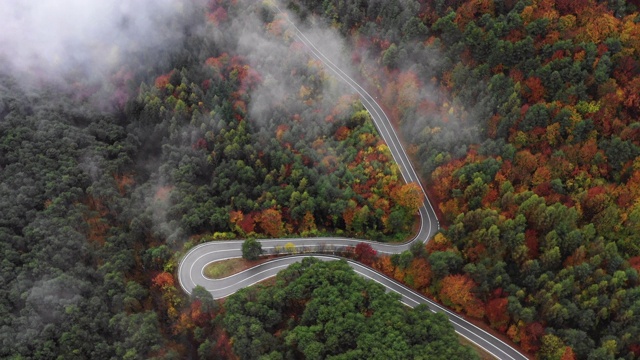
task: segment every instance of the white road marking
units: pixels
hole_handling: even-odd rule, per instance
[[[313,56],[325,64],[330,71],[346,83],[359,94],[363,105],[371,115],[372,121],[387,144],[394,159],[398,165],[401,175],[406,183],[413,182],[419,184],[425,200],[419,211],[421,224],[418,234],[410,241],[404,244],[394,245],[377,243],[366,240],[341,238],[321,238],[259,239],[263,243],[293,243],[297,248],[330,246],[337,247],[353,246],[360,242],[370,243],[378,252],[389,254],[398,253],[416,241],[427,242],[433,233],[432,218],[436,220],[436,230],[439,229],[439,221],[421,182],[400,143],[399,138],[388,117],[370,94],[329,59],[287,18],[296,32],[295,36],[309,49]],[[193,279],[194,265],[204,259],[208,259],[205,265],[212,262],[235,257],[216,256],[221,253],[238,252],[244,239],[227,241],[211,242],[198,245],[193,248],[183,257],[178,269],[178,279],[182,288],[186,293],[190,294],[192,289],[187,289],[185,282],[195,287],[196,283]],[[515,359],[501,349],[486,340],[487,336],[517,353],[517,351],[499,339],[465,320],[461,317],[400,283],[377,273],[381,277],[427,304],[432,312],[437,312],[430,307],[436,308],[449,316],[451,321],[482,339],[510,359]],[[288,266],[288,264],[270,266],[275,262],[294,257],[307,257],[311,255],[298,255],[269,261],[258,266],[268,268],[239,281],[241,282],[260,277],[246,286],[250,286],[276,275],[262,275],[270,271]],[[400,294],[402,303],[409,306],[403,299],[417,304],[421,302],[402,294],[397,290],[355,269],[359,267],[375,274],[375,270],[364,266],[348,259],[349,264],[359,275],[379,283],[387,289]],[[233,277],[241,277],[243,273],[257,269],[254,267],[222,279],[216,280],[208,279],[208,283],[213,285],[217,282],[223,282]],[[494,356],[500,358],[493,352],[457,331],[462,336]],[[207,290],[217,292],[234,287],[240,282],[223,287],[207,288]],[[184,275],[184,264],[191,264],[188,273],[188,282]],[[190,259],[206,247],[214,248],[199,255],[194,259]],[[333,260],[340,258],[323,255],[316,255],[315,257]],[[235,249],[216,249],[227,245],[238,245]],[[427,216],[427,235],[422,235],[425,228],[424,217]],[[229,296],[238,290],[226,292],[223,297]],[[345,243],[354,245],[334,244],[330,241]],[[306,244],[313,241],[322,242],[321,244]],[[203,265],[199,273],[204,279]],[[262,249],[272,249],[276,246],[266,246]],[[525,355],[520,354],[522,359],[526,359]],[[473,330],[482,333],[476,335]],[[426,203],[431,208],[427,210]]]

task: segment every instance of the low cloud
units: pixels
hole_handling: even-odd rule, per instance
[[[271,30],[266,28],[260,17],[261,12],[258,10],[251,12],[254,16],[232,18],[231,32],[237,35],[237,53],[247,59],[249,63],[261,75],[263,82],[251,92],[251,101],[248,109],[252,119],[263,127],[268,120],[266,116],[273,107],[284,105],[298,107],[288,109],[290,113],[299,113],[307,110],[301,101],[286,101],[298,96],[303,82],[302,76],[310,76],[309,61],[315,61],[315,58],[296,36],[292,26],[286,19],[298,23],[296,16],[286,11],[282,13],[272,9],[275,20],[270,26]],[[344,40],[337,31],[323,25],[318,21],[312,21],[312,26],[301,28],[304,33],[328,58],[351,76],[355,73],[348,59]],[[322,103],[313,105],[312,108],[333,109],[340,95],[353,92],[347,85],[339,81],[322,81],[321,95],[315,98]],[[332,76],[335,75],[326,68],[318,73],[325,71]],[[303,117],[302,121],[308,120]],[[300,23],[295,25],[301,27]]]
[[[58,79],[70,76],[94,79],[98,78],[125,62],[129,54],[160,49],[177,43],[183,35],[180,31],[173,31],[165,25],[171,22],[186,9],[182,0],[157,0],[135,1],[121,0],[99,1],[75,0],[42,0],[34,1],[12,0],[3,0],[0,4],[0,11],[3,15],[3,20],[0,24],[0,60],[6,63],[0,71],[9,71],[22,77],[30,76],[37,81]]]

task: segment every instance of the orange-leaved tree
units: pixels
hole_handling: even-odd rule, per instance
[[[441,283],[440,298],[444,304],[451,307],[458,312],[464,311],[467,315],[477,318],[482,318],[484,315],[484,307],[480,300],[476,298],[472,292],[476,285],[474,281],[467,275],[455,274],[457,275],[450,275],[444,278]]]
[[[403,207],[407,210],[407,213],[412,215],[416,213],[424,201],[423,193],[421,187],[416,183],[409,183],[398,187],[393,190],[391,195],[393,200],[399,205]]]
[[[430,284],[431,283],[432,275],[431,267],[427,260],[422,257],[417,257],[412,260],[407,272],[406,277],[410,277],[412,283],[410,285],[416,289],[420,291],[425,292]],[[405,277],[405,282],[410,283],[406,279]]]
[[[281,212],[273,208],[270,208],[263,211],[260,216],[260,226],[265,233],[266,234],[272,237],[276,237],[281,236],[284,230]]]

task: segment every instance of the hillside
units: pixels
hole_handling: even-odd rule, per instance
[[[485,321],[540,358],[633,358],[640,355],[637,313],[640,305],[638,220],[640,141],[637,98],[639,81],[638,14],[633,3],[584,1],[475,1],[427,2],[421,1],[363,2],[325,2],[322,7],[301,0],[311,11],[299,10],[303,17],[315,12],[350,36],[366,79],[376,87],[389,108],[396,108],[395,119],[414,149],[414,154],[442,214],[444,230],[427,248],[427,254],[381,259],[378,268],[410,284],[415,282],[416,267],[423,269],[419,288],[450,306]],[[385,65],[386,72],[368,71],[377,63]],[[463,292],[451,293],[452,285]]]
[[[403,179],[358,97],[310,56],[269,1],[229,0],[167,0],[126,5],[84,5],[59,11],[55,0],[44,0],[39,6],[8,1],[0,7],[8,15],[0,30],[0,294],[0,358],[36,359],[267,358],[386,357],[468,358],[470,350],[459,345],[445,320],[422,309],[409,311],[374,285],[354,276],[342,262],[327,264],[310,261],[282,272],[270,286],[246,289],[224,301],[215,301],[200,287],[187,297],[175,278],[177,263],[188,249],[207,241],[264,237],[347,236],[389,242],[406,240],[414,230],[416,204],[423,199]],[[442,229],[429,243],[390,257],[359,247],[352,256],[474,320],[538,359],[632,359],[640,357],[640,17],[637,1],[393,0],[288,0],[280,5],[328,55],[376,97],[390,116],[419,172],[439,215]]]

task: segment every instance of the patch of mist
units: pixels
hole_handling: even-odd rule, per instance
[[[272,25],[281,27],[283,33],[275,34],[270,33],[260,18],[260,11],[253,11],[251,17],[237,17],[232,20],[232,31],[238,30],[237,50],[262,77],[262,83],[251,91],[251,99],[248,109],[251,120],[260,127],[265,127],[269,121],[284,121],[280,119],[268,119],[268,115],[274,107],[286,105],[297,107],[287,109],[290,114],[309,112],[311,107],[325,111],[333,108],[341,95],[354,92],[343,83],[326,79],[326,75],[334,76],[327,69],[311,69],[310,64],[317,61],[297,37],[291,26],[285,19],[293,21],[314,44],[321,44],[319,49],[347,73],[353,74],[353,69],[347,60],[344,40],[337,31],[325,26],[320,21],[313,21],[311,26],[303,26],[298,23],[294,15],[284,10],[282,14],[272,9],[276,20]],[[299,96],[303,82],[302,76],[320,76],[324,78],[316,92],[313,105],[300,106],[301,100],[294,102],[288,100]],[[315,117],[303,115],[300,120],[304,123]],[[318,72],[310,75],[314,71]]]
[[[0,12],[4,15],[0,27],[0,59],[9,64],[2,67],[4,71],[15,73],[22,83],[29,82],[36,86],[44,82],[68,82],[74,80],[100,81],[118,67],[128,63],[132,55],[148,52],[157,52],[178,44],[185,35],[167,25],[176,19],[185,9],[185,0],[156,0],[134,1],[120,0],[106,1],[64,0],[42,0],[35,2],[16,0],[3,0],[0,4]]]
[[[62,318],[66,307],[76,304],[82,299],[79,280],[66,275],[62,275],[53,279],[38,281],[28,292],[26,296],[25,306],[35,311],[44,323],[59,322]]]
[[[86,153],[81,156],[78,166],[90,177],[93,183],[97,181],[101,178],[103,171],[101,164],[104,160],[96,154],[86,154]]]

